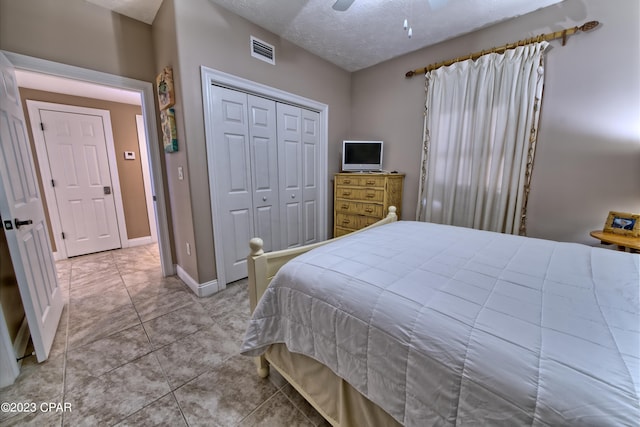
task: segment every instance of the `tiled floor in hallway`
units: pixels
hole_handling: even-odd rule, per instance
[[[246,279],[230,285],[225,290],[207,298],[199,298],[177,277],[162,278],[157,245],[151,245],[93,254],[57,262],[58,273],[66,304],[49,359],[39,365],[33,356],[24,359],[19,377],[13,385],[0,390],[0,402],[34,402],[38,408],[37,412],[17,413],[0,412],[0,425],[32,426],[161,426],[300,426],[329,425],[282,378],[273,373],[269,379],[260,379],[256,374],[252,360],[238,354],[249,311]],[[69,411],[40,411],[41,403],[68,404]]]

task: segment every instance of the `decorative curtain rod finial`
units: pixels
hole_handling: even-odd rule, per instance
[[[577,28],[580,30],[584,32],[589,31],[595,28],[599,25],[599,21],[597,21],[593,20],[595,21],[590,21],[586,23],[579,27]]]

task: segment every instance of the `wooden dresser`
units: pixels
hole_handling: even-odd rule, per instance
[[[388,214],[388,206],[396,206],[398,218],[401,218],[402,195],[404,174],[396,173],[337,173],[334,178],[334,228],[333,237],[338,237],[360,229],[376,222]]]

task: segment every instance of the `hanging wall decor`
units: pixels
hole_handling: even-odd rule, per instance
[[[175,112],[173,108],[166,108],[168,109],[160,111],[162,134],[163,132],[163,139],[164,151],[168,153],[174,152],[178,151],[178,146],[176,126],[175,119]]]
[[[158,99],[160,111],[167,108],[172,107],[175,103],[175,99],[172,68],[170,67],[165,67],[163,71],[158,75],[156,79]]]

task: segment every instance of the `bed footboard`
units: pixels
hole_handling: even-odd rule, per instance
[[[252,312],[278,270],[287,262],[295,257],[315,248],[350,235],[340,236],[340,237],[300,247],[265,253],[263,249],[263,241],[259,238],[252,238],[249,243],[250,249],[250,253],[247,259],[247,263],[249,286],[250,307]],[[370,228],[397,221],[396,206],[390,206],[387,216],[381,220],[363,229],[353,232],[356,233],[362,232]],[[256,365],[259,376],[263,378],[268,376],[269,370],[267,362],[262,355],[261,357],[256,358]]]

